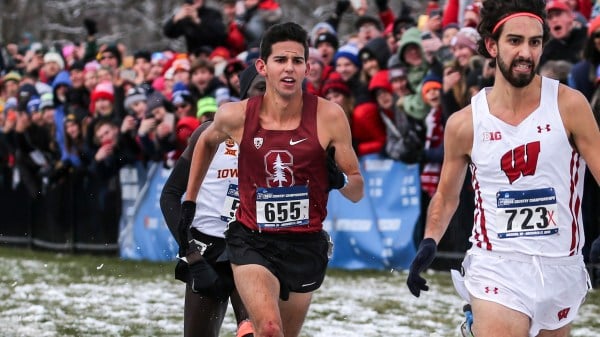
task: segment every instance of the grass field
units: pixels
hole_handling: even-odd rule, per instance
[[[159,263],[124,261],[113,257],[72,255],[31,251],[27,249],[0,247],[0,337],[55,336],[182,336],[183,284],[172,278],[173,263]],[[302,335],[303,337],[358,336],[458,336],[456,328],[462,320],[462,302],[452,287],[449,272],[429,272],[428,278],[432,289],[418,299],[411,296],[405,285],[406,272],[344,271],[330,270],[322,288],[316,292]],[[600,337],[600,292],[595,290],[590,292],[574,325],[572,336]],[[223,325],[221,336],[230,337],[235,336],[235,323],[230,309]]]

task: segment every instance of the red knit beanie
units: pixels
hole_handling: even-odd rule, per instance
[[[95,104],[98,99],[108,99],[111,103],[114,102],[114,88],[111,82],[107,81],[102,82],[98,83],[94,89],[91,94],[90,101],[89,111],[93,114],[95,113]]]

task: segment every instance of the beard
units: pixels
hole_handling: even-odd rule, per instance
[[[509,65],[501,58],[499,52],[496,61],[498,67],[504,78],[512,85],[517,88],[522,88],[528,85],[532,81],[535,76],[536,70],[537,65],[534,64],[532,60],[528,60],[524,58],[520,57],[516,58]],[[514,75],[510,69],[522,63],[527,63],[531,66],[531,70],[529,74],[519,73],[521,74]]]

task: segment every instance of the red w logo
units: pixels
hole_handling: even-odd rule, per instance
[[[566,308],[561,310],[560,309],[557,314],[559,321],[563,319],[567,318],[568,314],[569,314],[570,308]]]
[[[522,176],[534,175],[536,170],[540,149],[540,142],[536,141],[528,144],[519,146],[505,153],[501,158],[501,168],[507,176],[510,184]]]

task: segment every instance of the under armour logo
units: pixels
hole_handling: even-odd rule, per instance
[[[569,314],[570,308],[566,308],[561,310],[557,312],[558,319],[559,321],[563,319],[567,318],[568,314]]]
[[[485,291],[485,293],[489,293],[498,294],[498,290],[499,291],[497,287],[495,287],[491,288],[486,286],[484,289]]]
[[[551,129],[550,124],[546,124],[545,127],[543,127],[539,125],[537,127],[537,131],[538,133],[542,133],[544,131],[548,132],[552,130]]]

